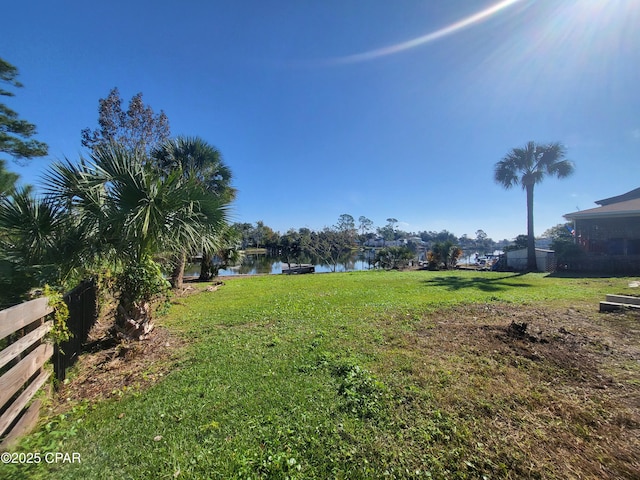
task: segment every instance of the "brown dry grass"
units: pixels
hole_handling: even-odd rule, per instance
[[[478,455],[486,454],[492,471],[503,471],[505,478],[640,478],[640,317],[636,314],[601,314],[570,309],[559,309],[501,304],[466,306],[445,310],[425,318],[416,329],[400,337],[390,338],[380,353],[388,352],[388,369],[404,372],[396,376],[398,383],[417,385],[430,394],[427,400],[413,402],[412,408],[425,412],[437,408],[469,425],[468,440],[476,441]],[[518,333],[517,325],[527,324],[525,334]]]

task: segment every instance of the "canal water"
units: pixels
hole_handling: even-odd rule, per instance
[[[244,256],[241,264],[223,269],[219,269],[218,276],[244,275],[271,274],[281,274],[283,267],[287,267],[286,262],[282,262],[278,257],[267,254],[249,254]],[[352,255],[348,256],[335,266],[321,263],[310,259],[305,259],[300,263],[311,264],[315,264],[315,273],[356,271],[373,269],[373,259],[368,260],[364,252],[354,252]],[[200,264],[189,264],[185,270],[185,276],[198,276],[200,272]]]

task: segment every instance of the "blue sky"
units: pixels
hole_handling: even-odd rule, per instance
[[[459,236],[482,229],[496,241],[526,232],[525,195],[519,188],[508,191],[493,182],[493,166],[511,149],[529,142],[563,142],[576,166],[576,175],[566,180],[548,179],[535,189],[536,234],[563,221],[562,214],[595,206],[592,202],[640,187],[640,0],[443,0],[203,1],[27,1],[3,5],[0,56],[19,68],[23,89],[5,103],[38,126],[38,139],[49,143],[50,157],[33,160],[26,169],[10,164],[25,182],[36,183],[51,161],[64,158],[77,159],[82,153],[80,129],[97,126],[98,99],[117,86],[126,102],[140,91],[146,103],[168,115],[173,135],[198,135],[220,149],[233,172],[239,193],[232,215],[233,221],[262,221],[280,231],[305,226],[316,230],[334,224],[340,214],[365,215],[381,227],[393,216],[406,231],[447,229]]]

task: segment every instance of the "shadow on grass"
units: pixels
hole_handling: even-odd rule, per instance
[[[510,280],[523,276],[524,272],[500,277],[486,277],[482,276],[466,277],[457,276],[435,277],[424,281],[424,283],[430,286],[434,286],[443,287],[453,291],[472,288],[486,292],[495,292],[504,290],[515,287],[531,287],[532,285],[528,283],[514,282]]]

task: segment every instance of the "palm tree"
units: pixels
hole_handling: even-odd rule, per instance
[[[155,295],[163,292],[166,283],[153,257],[161,253],[181,251],[186,248],[214,248],[218,245],[211,233],[227,223],[227,203],[209,194],[196,179],[185,175],[179,167],[163,173],[149,164],[143,152],[129,151],[115,143],[93,150],[89,160],[82,159],[77,166],[68,161],[54,164],[46,180],[47,193],[60,205],[69,211],[77,227],[78,235],[82,240],[82,253],[77,257],[85,262],[108,259],[118,272],[117,281],[119,288],[117,322],[127,335],[140,338],[152,329],[150,302]]]
[[[152,152],[156,165],[162,172],[167,173],[178,169],[183,172],[184,176],[192,178],[204,188],[208,194],[212,195],[220,201],[229,203],[236,197],[236,190],[231,186],[232,172],[225,164],[220,151],[199,137],[178,137],[164,142]],[[183,249],[177,255],[171,282],[174,288],[181,288],[187,251]],[[205,281],[210,280],[212,273],[212,251],[203,247],[202,254],[200,280]],[[220,237],[219,241],[226,247],[221,250],[228,250],[228,239],[220,238],[230,231],[224,228],[209,234]]]
[[[574,173],[574,164],[570,161],[565,159],[566,151],[565,147],[559,143],[539,145],[531,141],[523,148],[514,148],[500,161],[495,166],[494,177],[495,181],[507,189],[519,184],[526,191],[527,205],[527,234],[528,238],[527,247],[527,271],[533,271],[537,270],[535,250],[533,203],[534,186],[542,181],[547,175],[559,178],[564,178]]]
[[[11,196],[0,196],[0,308],[18,303],[29,290],[45,284],[60,285],[67,270],[65,269],[67,252],[65,212],[45,197],[36,198],[29,188],[18,187],[14,189]]]
[[[455,244],[450,240],[448,240],[441,242],[436,242],[432,247],[431,251],[428,252],[427,257],[430,264],[430,268],[439,268],[441,264],[444,269],[454,268],[458,259],[462,256],[462,251],[459,246]]]

